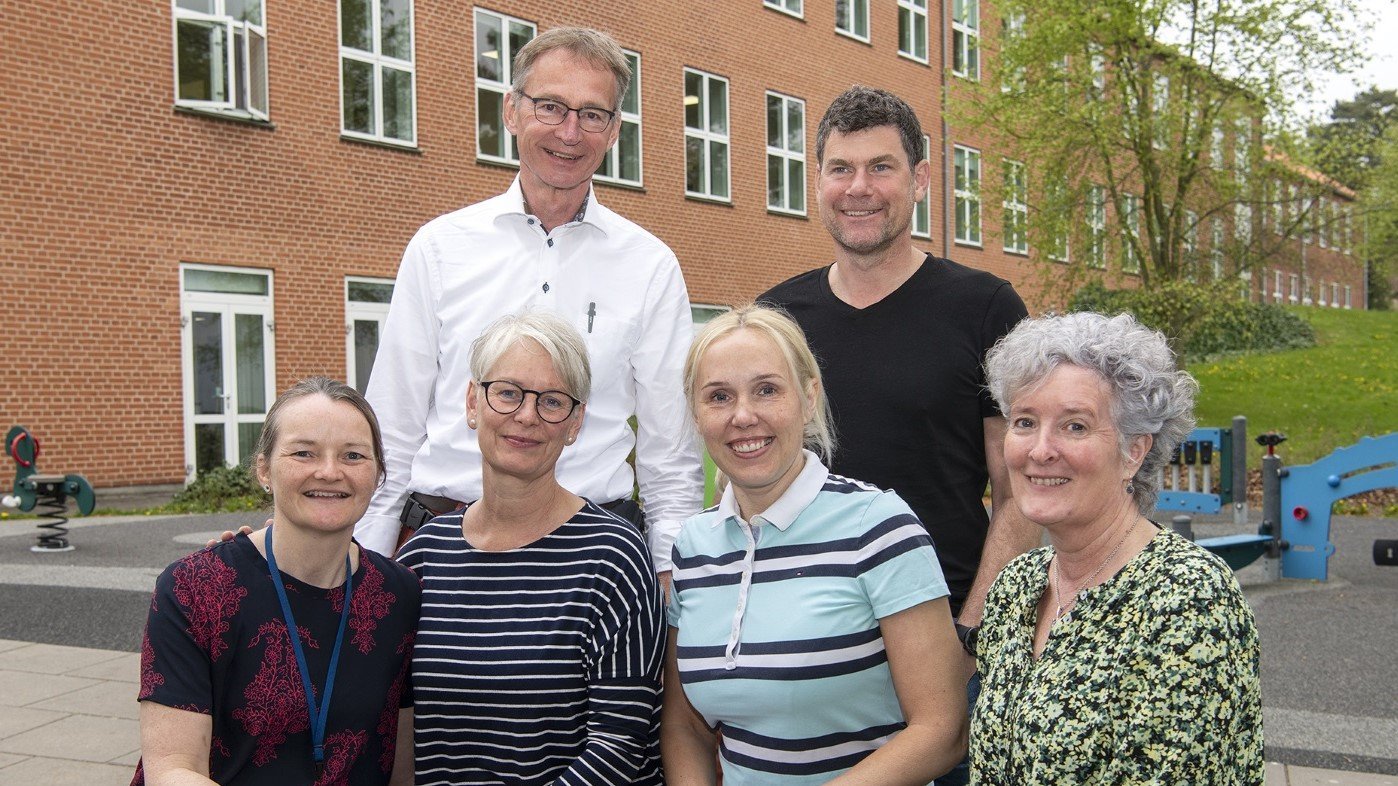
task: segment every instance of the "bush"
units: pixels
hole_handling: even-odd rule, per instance
[[[1145,324],[1164,333],[1180,356],[1195,360],[1207,356],[1233,352],[1284,349],[1315,345],[1315,331],[1304,319],[1276,304],[1251,302],[1241,298],[1234,282],[1197,283],[1184,281],[1170,281],[1149,289],[1108,290],[1099,282],[1090,283],[1074,294],[1069,306],[1069,311],[1095,311],[1109,315],[1128,312]]]
[[[200,473],[192,483],[180,492],[166,508],[172,512],[216,512],[254,510],[266,507],[271,503],[270,496],[264,493],[250,471],[242,466],[220,467]]]

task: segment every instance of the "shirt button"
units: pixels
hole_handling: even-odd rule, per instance
[[[553,247],[555,241],[551,238],[547,240],[547,244],[549,247]]]
[[[548,292],[550,288],[549,284],[546,281],[542,286],[542,291],[546,293]]]
[[[534,225],[535,221],[533,218],[529,218],[527,222],[530,226]]]

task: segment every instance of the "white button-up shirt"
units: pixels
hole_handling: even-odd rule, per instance
[[[650,529],[649,544],[657,572],[669,570],[671,545],[682,521],[701,509],[703,480],[699,447],[682,390],[682,364],[693,334],[687,291],[674,253],[657,238],[589,197],[584,216],[546,233],[537,218],[526,213],[518,178],[506,193],[439,217],[421,228],[405,250],[367,393],[382,425],[388,475],[354,532],[364,547],[392,555],[406,493],[418,492],[465,501],[481,497],[482,461],[476,435],[466,424],[465,401],[473,341],[499,316],[528,309],[552,310],[572,323],[586,340],[592,371],[592,388],[578,442],[564,449],[556,469],[560,485],[599,504],[630,496],[637,478]],[[636,449],[636,478],[625,459]],[[634,433],[627,421],[634,413],[639,427]]]

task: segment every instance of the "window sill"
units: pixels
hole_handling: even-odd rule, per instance
[[[767,214],[787,218],[802,220],[809,220],[809,216],[806,212],[790,211],[768,206],[766,210]]]
[[[794,12],[790,10],[773,3],[765,2],[763,4],[764,9],[775,12],[788,17],[805,22],[803,13]]]
[[[900,50],[898,53],[898,57],[913,62],[930,67],[929,59],[925,57],[919,58],[912,54]]]
[[[733,207],[733,205],[731,197],[717,197],[699,193],[686,191],[685,198],[689,200],[707,203],[722,206]]]
[[[518,170],[520,167],[519,162],[496,157],[477,154],[475,160],[477,164],[513,170]]]
[[[867,35],[862,37],[852,32],[841,30],[837,27],[835,31],[838,36],[872,47],[871,38]]]
[[[1010,256],[1025,258],[1029,258],[1029,252],[1026,250],[1023,251],[1015,249],[1006,248],[1002,248],[1002,252]]]
[[[641,193],[647,192],[643,182],[635,182],[606,178],[598,175],[594,175],[592,181],[594,185],[604,185],[613,188]]]
[[[264,120],[245,113],[204,109],[174,104],[173,111],[177,114],[189,115],[204,118],[209,118],[246,126],[268,130],[275,130],[276,126],[269,120]]]
[[[410,154],[422,155],[423,151],[415,143],[395,142],[350,134],[342,131],[340,135],[341,141],[378,148],[387,149]]]
[[[984,250],[982,243],[978,241],[974,241],[958,239],[954,239],[953,242],[954,246],[976,249],[977,250]]]

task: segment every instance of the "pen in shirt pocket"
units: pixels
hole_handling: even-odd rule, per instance
[[[596,314],[596,304],[595,301],[589,303],[587,314],[588,318],[587,325],[587,331],[590,335],[593,331],[593,325]]]

